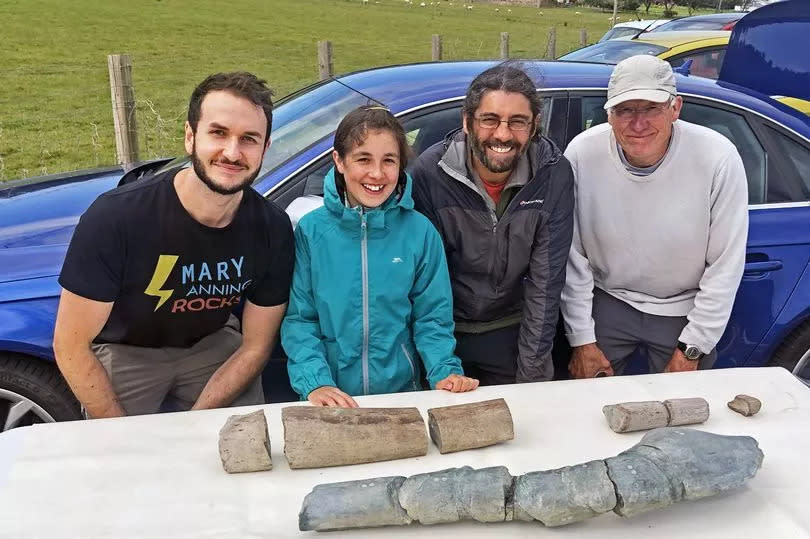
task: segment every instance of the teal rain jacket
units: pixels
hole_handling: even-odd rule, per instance
[[[295,232],[296,258],[289,305],[282,327],[282,343],[288,358],[288,370],[292,387],[303,399],[320,386],[334,386],[351,395],[375,394],[419,390],[420,370],[415,362],[421,357],[431,387],[450,374],[463,374],[460,361],[454,354],[455,343],[450,281],[441,238],[429,220],[413,209],[410,176],[401,198],[394,194],[379,208],[363,211],[346,207],[337,192],[333,168],[324,179],[324,206],[309,213],[300,220]]]

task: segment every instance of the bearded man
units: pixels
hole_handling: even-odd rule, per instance
[[[485,385],[551,380],[554,373],[551,351],[559,313],[560,294],[565,280],[566,261],[572,238],[574,197],[572,168],[557,146],[539,133],[541,102],[534,83],[518,65],[505,62],[483,72],[474,79],[466,94],[462,112],[463,128],[422,153],[412,170],[415,206],[433,222],[443,238],[452,284],[457,345],[456,354],[461,358],[465,372]]]
[[[251,188],[271,139],[272,93],[265,82],[248,72],[209,75],[192,93],[185,130],[185,150],[191,155],[192,167],[164,172],[101,194],[80,219],[70,243],[59,280],[62,288],[53,344],[58,366],[89,418],[155,413],[162,408],[181,410],[264,403],[260,375],[269,355],[287,304],[294,258],[292,230],[286,214]],[[231,310],[244,300],[241,328]]]

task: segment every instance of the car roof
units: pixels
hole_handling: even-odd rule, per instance
[[[638,41],[657,45],[669,48],[682,45],[691,44],[695,44],[698,42],[722,38],[730,39],[731,31],[714,30],[712,31],[704,30],[702,31],[661,31],[643,33],[635,39],[630,36],[617,38],[617,41]]]
[[[398,114],[430,104],[453,100],[463,97],[470,83],[476,75],[490,67],[497,65],[498,61],[455,61],[451,62],[433,62],[382,67],[351,73],[337,77],[338,81],[379,101],[389,107],[393,113]],[[791,108],[775,101],[764,95],[745,88],[700,77],[676,74],[679,94],[699,96],[711,100],[729,102],[767,117],[777,118],[779,122],[805,137],[810,139],[810,118]],[[548,90],[605,90],[614,66],[596,63],[526,60],[521,63],[538,88]]]
[[[672,20],[680,21],[694,21],[698,22],[703,21],[731,21],[740,19],[747,14],[745,12],[725,12],[721,13],[717,13],[697,15],[682,17]]]

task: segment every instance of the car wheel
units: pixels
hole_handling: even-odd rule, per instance
[[[803,323],[790,334],[778,348],[771,358],[768,364],[770,366],[780,366],[785,368],[790,371],[806,384],[810,386],[810,320]]]
[[[17,355],[0,355],[0,432],[30,424],[82,419],[80,406],[55,366],[35,358]]]

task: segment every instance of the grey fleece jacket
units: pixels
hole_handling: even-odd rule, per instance
[[[450,271],[457,331],[477,333],[520,323],[516,382],[550,380],[553,376],[551,349],[558,319],[560,294],[565,278],[565,269],[573,229],[573,175],[569,164],[553,142],[542,136],[531,142],[527,152],[530,171],[526,185],[507,185],[506,189],[517,190],[499,219],[492,201],[481,186],[477,186],[466,166],[467,145],[464,133],[458,130],[424,152],[417,160],[412,171],[414,200],[417,209],[432,221],[442,236]]]

